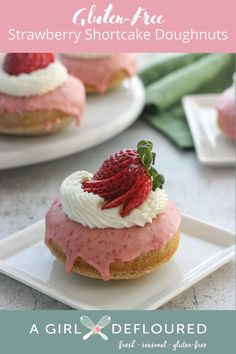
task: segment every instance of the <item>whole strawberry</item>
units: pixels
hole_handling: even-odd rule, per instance
[[[52,53],[8,53],[5,58],[3,66],[5,71],[6,72],[11,75],[17,76],[23,73],[27,73],[28,74],[34,71],[45,68],[51,63],[55,61],[54,56]]]
[[[164,177],[155,170],[154,167],[156,154],[152,150],[153,146],[152,142],[143,140],[138,143],[137,150],[129,149],[122,150],[115,153],[105,160],[100,168],[94,175],[92,180],[86,181],[83,185],[83,189],[87,192],[99,195],[106,200],[102,208],[107,209],[122,206],[119,214],[123,217],[127,216],[131,211],[141,205],[149,195],[151,191],[161,187],[164,183]]]

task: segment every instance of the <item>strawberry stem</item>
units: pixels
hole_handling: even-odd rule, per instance
[[[165,181],[165,179],[163,175],[158,173],[158,171],[152,166],[155,164],[156,154],[157,153],[153,152],[152,153],[153,143],[150,141],[141,140],[137,145],[137,151],[141,159],[142,163],[150,176],[152,177],[152,190],[154,191],[158,188],[162,188]]]

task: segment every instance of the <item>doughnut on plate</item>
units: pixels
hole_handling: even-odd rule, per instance
[[[18,136],[9,136],[0,134],[0,170],[39,163],[52,160],[80,152],[89,148],[97,145],[117,135],[126,129],[136,120],[143,109],[145,97],[143,85],[138,77],[134,77],[126,80],[118,87],[104,94],[96,94],[88,96],[84,115],[82,118],[80,126],[76,127],[75,122],[73,122],[63,130],[54,134],[43,136],[30,137]]]
[[[63,263],[54,258],[44,243],[44,221],[39,222],[5,239],[0,242],[0,272],[5,274],[43,293],[76,309],[99,309],[103,310],[138,309],[156,309],[232,259],[235,253],[234,234],[185,215],[181,215],[181,233],[179,246],[172,258],[154,271],[138,279],[102,281],[98,279],[92,279],[76,274],[66,275]]]

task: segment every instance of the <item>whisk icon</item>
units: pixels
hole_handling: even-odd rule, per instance
[[[103,316],[96,325],[92,322],[92,320],[87,316],[85,315],[80,317],[80,321],[86,328],[90,329],[90,332],[89,332],[83,336],[83,340],[87,340],[92,334],[97,334],[101,336],[104,340],[108,340],[108,336],[103,333],[102,332],[101,330],[108,325],[111,321],[111,317],[106,315],[107,316]]]

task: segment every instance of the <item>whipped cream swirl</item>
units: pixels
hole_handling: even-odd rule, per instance
[[[128,228],[134,226],[143,226],[147,223],[151,223],[154,218],[165,210],[168,201],[168,197],[162,189],[157,189],[156,191],[152,191],[146,200],[137,208],[132,211],[129,215],[123,218],[119,215],[120,207],[102,210],[101,207],[104,202],[104,199],[98,195],[84,191],[82,187],[83,182],[92,178],[92,174],[86,171],[77,171],[65,179],[62,184],[60,189],[62,205],[63,210],[68,217],[68,218],[89,228],[109,228],[109,227],[118,229],[123,228]]]
[[[11,75],[4,71],[3,67],[4,57],[0,57],[0,92],[9,95],[19,97],[26,97],[38,95],[45,94],[56,89],[61,86],[66,82],[68,74],[66,68],[58,61],[51,63],[45,68],[34,71],[28,74],[27,73],[23,73],[17,76]]]

